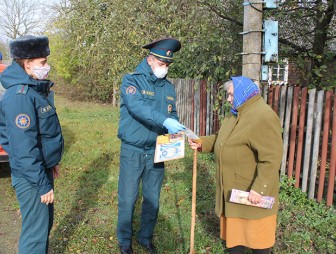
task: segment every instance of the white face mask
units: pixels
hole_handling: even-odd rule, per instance
[[[44,66],[38,67],[34,66],[33,69],[33,73],[37,78],[38,80],[42,80],[47,78],[48,76],[49,70],[50,72],[50,66],[48,66],[42,67]]]
[[[168,72],[168,67],[155,67],[155,69],[153,71],[154,75],[158,78],[160,79],[164,78],[167,74]]]

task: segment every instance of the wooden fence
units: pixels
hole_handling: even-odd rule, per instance
[[[281,167],[281,173],[296,180],[295,186],[308,194],[308,198],[315,199],[319,202],[326,200],[327,205],[331,206],[334,200],[335,186],[336,151],[336,95],[335,91],[318,91],[315,89],[308,90],[308,88],[280,86],[274,86],[268,87],[267,85],[262,88],[262,94],[264,99],[273,109],[279,116],[283,130],[284,152]],[[208,135],[218,132],[220,121],[225,114],[225,97],[220,84],[207,85],[205,81],[192,80],[172,79],[171,81],[175,84],[177,96],[177,108],[181,123],[192,129],[199,135]],[[214,108],[220,108],[219,114]]]

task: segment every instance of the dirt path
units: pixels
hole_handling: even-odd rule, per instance
[[[20,231],[21,223],[21,219],[19,214],[19,210],[13,189],[12,191],[9,165],[6,163],[0,163],[0,254],[17,254],[17,247]]]

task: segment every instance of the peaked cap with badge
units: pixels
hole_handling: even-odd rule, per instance
[[[169,63],[173,62],[173,53],[179,51],[181,47],[181,42],[174,38],[163,38],[142,46],[142,48],[147,49],[149,49],[151,55],[153,55],[159,59],[161,61]]]
[[[181,126],[176,108],[176,94],[174,85],[166,78],[168,68],[167,64],[164,66],[157,66],[157,60],[167,63],[173,62],[173,54],[181,49],[181,44],[177,39],[171,38],[163,38],[142,46],[145,49],[149,49],[149,56],[145,57],[136,68],[134,73],[126,74],[123,79],[120,91],[120,115],[118,133],[118,137],[121,141],[120,158],[118,198],[119,202],[118,209],[117,238],[121,253],[132,253],[132,241],[133,235],[132,219],[134,216],[134,207],[136,200],[132,193],[139,192],[140,183],[147,188],[142,188],[142,195],[143,199],[141,213],[141,226],[137,235],[137,239],[138,243],[146,248],[148,253],[156,253],[155,248],[152,241],[160,205],[160,192],[165,173],[164,163],[154,163],[154,159],[156,143],[158,136],[169,132],[165,124],[167,121],[176,125],[176,131]],[[127,173],[134,168],[140,168],[144,171],[135,171],[131,174]],[[158,67],[161,69],[159,74],[154,72]],[[154,171],[156,172],[149,177],[146,177]],[[148,61],[150,59],[156,62]]]
[[[50,55],[49,42],[48,37],[44,36],[36,36],[28,35],[16,39],[11,41],[9,44],[11,57],[14,59],[26,59],[39,58],[46,57]]]

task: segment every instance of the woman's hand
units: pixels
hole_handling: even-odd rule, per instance
[[[262,196],[263,195],[261,195],[257,192],[253,190],[250,190],[248,198],[248,202],[249,201],[253,204],[257,204],[261,202]]]
[[[196,149],[200,149],[201,147],[201,143],[196,143],[191,140],[192,139],[188,139],[188,142],[191,148],[195,150]]]
[[[57,165],[52,168],[53,178],[55,179],[59,177],[60,175],[60,165]]]
[[[47,205],[54,202],[54,194],[52,189],[51,191],[41,196],[41,203],[45,203]]]

